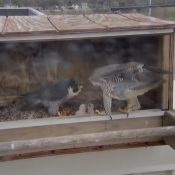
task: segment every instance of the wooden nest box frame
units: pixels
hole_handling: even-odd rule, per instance
[[[34,42],[66,40],[74,40],[115,37],[128,37],[132,36],[141,37],[157,36],[159,41],[161,65],[163,69],[170,72],[170,76],[166,77],[166,81],[161,90],[161,109],[151,110],[144,110],[131,113],[128,118],[124,114],[112,116],[112,120],[107,116],[100,116],[64,119],[56,117],[44,119],[23,120],[15,121],[0,122],[0,155],[1,160],[10,160],[20,158],[60,153],[70,153],[93,150],[99,150],[113,148],[136,146],[143,146],[145,143],[149,145],[168,144],[175,148],[175,114],[173,111],[173,98],[174,62],[174,33],[175,23],[155,18],[142,15],[142,14],[133,13],[131,14],[101,14],[79,15],[37,16],[18,16],[0,17],[0,43],[13,42],[27,42],[32,41]]]

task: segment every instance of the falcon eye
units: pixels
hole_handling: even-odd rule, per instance
[[[73,88],[73,92],[77,92],[78,90],[78,85],[76,84]]]

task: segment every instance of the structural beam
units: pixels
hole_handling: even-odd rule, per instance
[[[172,29],[153,29],[149,30],[131,30],[127,31],[105,32],[90,32],[84,33],[66,34],[42,34],[34,34],[34,33],[26,35],[22,35],[22,34],[17,36],[15,35],[4,35],[0,36],[0,42],[19,41],[27,42],[32,41],[43,41],[68,40],[88,39],[92,38],[107,37],[128,36],[132,36],[132,35],[136,36],[141,35],[153,35],[168,34],[173,33],[174,30]]]
[[[163,137],[175,136],[175,126],[170,126],[166,127],[160,127],[141,129],[135,129],[116,131],[117,130],[111,131],[102,132],[83,134],[70,135],[64,136],[54,137],[42,138],[27,140],[14,141],[4,142],[0,143],[0,156],[10,155],[17,154],[32,152],[36,152],[45,150],[64,149],[75,148],[91,146],[96,146],[114,144],[120,144],[138,142],[143,142],[152,139],[157,140],[155,139],[159,139]]]
[[[168,111],[170,112],[166,112],[164,117],[163,118],[163,125],[166,126],[175,126],[175,112],[173,111]],[[165,143],[169,145],[174,149],[175,149],[175,135],[171,135],[173,136],[164,137],[164,139]]]

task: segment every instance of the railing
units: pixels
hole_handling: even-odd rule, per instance
[[[173,4],[153,4],[151,5],[147,4],[149,5],[136,6],[138,5],[134,6],[126,6],[112,7],[111,8],[112,11],[123,10],[129,9],[127,10],[132,9],[139,9],[150,8],[165,7],[175,7],[175,3]]]

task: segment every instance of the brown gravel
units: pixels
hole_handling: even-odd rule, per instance
[[[26,119],[31,119],[40,118],[49,117],[47,113],[43,110],[31,111],[22,111],[19,109],[18,108],[16,104],[10,104],[10,105],[3,107],[0,108],[0,122],[5,121],[21,120]]]
[[[20,101],[17,101],[15,102],[2,107],[0,107],[0,122],[7,121],[21,120],[32,119],[44,118],[57,117],[55,116],[50,116],[47,112],[47,110],[43,108],[39,108],[34,110],[22,111],[19,106],[20,106]],[[75,113],[79,108],[80,103],[71,102],[73,103],[66,103],[60,106],[59,112],[57,116],[58,118],[60,114],[60,117],[70,117],[75,115]],[[93,103],[95,106],[94,110],[97,115],[101,115],[100,114],[99,112],[96,112],[96,110],[105,112],[104,111],[103,106],[101,102],[102,101],[93,101]]]

